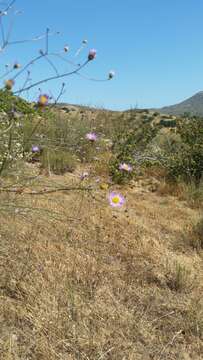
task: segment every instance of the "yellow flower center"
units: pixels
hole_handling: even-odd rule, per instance
[[[40,101],[39,99],[40,104],[44,105],[45,104],[47,103],[47,97],[42,95],[41,97],[40,95]]]
[[[114,196],[112,199],[112,202],[115,204],[119,203],[120,200],[118,196]]]

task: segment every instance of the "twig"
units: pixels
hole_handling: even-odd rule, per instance
[[[172,311],[168,313],[163,315],[163,316],[160,317],[153,320],[152,319],[152,323],[157,322],[155,321],[159,321],[159,320],[174,314],[175,312],[176,311]]]
[[[0,188],[0,192],[13,193],[28,195],[44,195],[48,194],[53,193],[64,191],[92,191],[92,188],[90,187],[64,187],[47,190],[35,191],[36,190],[30,191],[28,191],[24,192],[23,189],[24,191],[23,187],[21,187],[16,189],[16,188],[11,189]]]
[[[23,91],[26,91],[31,89],[32,88],[47,82],[58,79],[70,76],[71,75],[75,74],[80,70],[86,66],[89,62],[89,60],[86,60],[78,69],[72,70],[74,71],[64,73],[64,74],[52,76],[48,78],[44,79],[41,80],[23,89]],[[12,93],[15,95],[16,94],[19,94],[19,90]]]
[[[46,30],[46,43],[45,54],[48,54],[49,46],[49,31],[50,31],[48,27]]]
[[[166,344],[163,348],[157,360],[161,360],[162,357],[169,346],[172,346],[175,340],[178,336],[179,335],[182,333],[182,330],[179,330],[179,331],[175,333],[171,341]]]
[[[113,347],[111,348],[102,354],[97,360],[101,360],[115,348]]]

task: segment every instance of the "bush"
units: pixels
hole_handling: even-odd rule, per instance
[[[160,121],[160,125],[162,125],[162,126],[171,128],[176,127],[176,120],[171,119],[165,120],[166,119],[161,119]]]
[[[181,146],[178,152],[173,154],[172,155],[168,154],[168,158],[167,165],[169,179],[170,178],[174,180],[181,179],[187,182],[195,181],[197,185],[200,183],[201,178],[203,174],[203,119],[194,118],[187,121],[179,121],[177,125],[177,133],[180,137],[181,142]]]
[[[12,112],[13,111],[18,112],[24,115],[32,114],[36,112],[35,111],[33,107],[26,101],[19,97],[14,96],[11,91],[4,89],[0,89],[0,113],[3,112],[4,112],[8,114]]]
[[[159,127],[154,127],[149,124],[143,124],[143,125],[125,133],[118,134],[114,142],[114,156],[110,164],[110,173],[114,182],[119,183],[124,183],[129,181],[136,173],[135,169],[136,165],[139,165],[136,155],[138,152],[143,154],[146,149],[148,145],[156,135],[158,131]],[[118,165],[124,163],[131,165],[134,169],[134,171],[128,172],[120,171]],[[147,157],[142,164],[147,165],[148,162]]]

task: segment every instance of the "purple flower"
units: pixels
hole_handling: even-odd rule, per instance
[[[86,179],[89,175],[90,174],[86,171],[85,171],[81,174],[80,179],[82,180]]]
[[[90,141],[95,142],[97,139],[97,135],[93,132],[88,133],[86,135],[86,139],[88,139]]]
[[[132,170],[132,166],[128,164],[124,163],[121,163],[119,166],[119,170],[129,172],[133,171]]]
[[[88,60],[90,61],[94,59],[95,59],[97,52],[95,49],[91,49],[89,52],[88,56]]]
[[[37,145],[33,145],[32,148],[32,153],[40,153],[40,147]]]
[[[125,199],[121,194],[113,192],[112,191],[109,195],[109,202],[112,207],[120,207],[124,204],[125,200]]]

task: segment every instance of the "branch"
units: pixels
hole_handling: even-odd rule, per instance
[[[32,88],[47,82],[58,79],[62,78],[75,74],[80,70],[86,66],[89,62],[89,60],[86,60],[79,68],[73,71],[59,75],[56,75],[39,81],[23,89],[23,92],[31,89]],[[19,94],[19,90],[13,93],[14,95]]]
[[[28,191],[24,192],[24,188],[22,187],[18,188],[16,188],[10,189],[0,188],[0,192],[12,193],[28,195],[44,195],[48,194],[53,193],[64,191],[92,191],[92,188],[90,187],[63,187],[54,189],[37,191],[33,190],[34,191]]]

